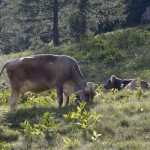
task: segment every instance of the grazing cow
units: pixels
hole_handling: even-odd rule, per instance
[[[36,93],[37,93],[52,89],[56,89],[59,107],[59,109],[62,105],[63,101],[63,94],[65,95],[66,101],[66,105],[68,105],[69,100],[69,96],[74,93],[80,97],[82,101],[92,101],[93,98],[96,94],[95,89],[96,89],[98,85],[94,83],[90,82],[86,82],[84,77],[81,72],[79,67],[77,61],[71,57],[63,55],[55,55],[45,54],[43,55],[36,55],[29,57],[19,58],[5,63],[0,73],[0,77],[5,68],[6,68],[7,74],[10,82],[12,93],[11,92],[10,104],[11,110],[15,110],[17,106],[19,97],[20,95],[25,93],[29,91]]]
[[[137,80],[138,79],[120,79],[118,78],[114,75],[112,75],[110,79],[107,81],[106,85],[103,86],[104,91],[105,90],[109,90],[114,88],[115,89],[122,90],[124,88],[131,89],[129,90],[134,90],[138,87]],[[144,89],[148,89],[149,85],[149,83],[145,81],[141,80],[140,83],[140,85],[141,89],[146,90]]]

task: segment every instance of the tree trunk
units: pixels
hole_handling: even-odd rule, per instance
[[[59,44],[59,37],[58,24],[58,0],[54,0],[53,13],[53,42],[54,46],[58,46]]]

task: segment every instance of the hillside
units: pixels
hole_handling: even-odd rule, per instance
[[[56,95],[55,91],[42,93],[37,95],[29,93],[20,98],[20,100],[17,111],[13,112],[9,112],[9,103],[10,91],[8,79],[5,72],[0,79],[0,149],[23,150],[35,150],[39,149],[48,150],[61,150],[72,149],[81,150],[79,149],[94,150],[137,150],[150,149],[150,90],[146,91],[142,91],[139,89],[133,92],[124,90],[120,92],[114,90],[104,93],[99,86],[98,90],[98,95],[92,104],[81,104],[77,107],[74,103],[74,96],[72,96],[68,108],[57,109],[57,104]],[[111,75],[114,74],[121,78],[132,78],[139,77],[150,82],[150,26],[146,26],[142,28],[130,28],[107,33],[95,36],[90,35],[79,44],[73,43],[71,41],[59,47],[53,47],[51,44],[47,45],[36,45],[28,50],[23,52],[6,55],[0,54],[0,68],[2,67],[3,63],[14,58],[26,56],[43,53],[62,54],[68,55],[74,57],[79,63],[81,70],[88,81],[93,81],[97,83],[104,84]]]

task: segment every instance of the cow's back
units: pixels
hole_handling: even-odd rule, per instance
[[[29,91],[38,92],[47,90],[55,87],[57,83],[62,83],[66,81],[66,80],[70,80],[72,76],[72,68],[77,65],[75,60],[70,57],[61,55],[60,56],[54,55],[37,55],[35,56],[22,58],[11,61],[7,67],[6,67],[12,88],[19,89],[20,89],[22,93],[23,93],[29,90]]]
[[[139,81],[141,82],[139,84],[137,79],[133,79],[127,86],[127,89],[134,90],[138,88],[140,88],[144,90],[146,90],[150,87],[149,86],[148,82],[147,82],[143,80]]]

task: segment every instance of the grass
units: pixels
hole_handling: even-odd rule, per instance
[[[77,106],[73,105],[73,99],[66,110],[66,108],[58,109],[56,100],[48,102],[46,100],[47,106],[43,106],[42,103],[44,102],[45,97],[52,97],[41,94],[34,100],[38,103],[32,103],[32,98],[29,106],[28,101],[19,104],[17,111],[11,113],[9,110],[8,103],[6,108],[3,104],[0,108],[1,112],[0,117],[1,117],[0,124],[0,141],[2,145],[5,145],[11,149],[42,149],[61,149],[91,149],[96,150],[100,148],[105,149],[127,150],[125,149],[137,150],[150,149],[150,120],[149,116],[150,110],[150,92],[148,91],[143,92],[143,94],[139,99],[135,92],[125,91],[117,92],[113,93],[113,92],[104,93],[99,90],[99,95],[95,98],[93,103],[86,106],[85,109],[92,114],[95,112],[98,114],[102,115],[99,122],[96,123],[91,127],[85,130],[76,125],[74,121],[66,121],[62,114],[67,114],[70,112],[75,112]],[[43,114],[44,116],[45,112],[47,112],[53,116],[53,123],[56,127],[53,132],[50,131],[46,133],[42,134],[31,134],[27,135],[21,131],[22,129],[20,124],[27,120],[28,120],[33,129],[35,124],[42,124]],[[96,140],[92,140],[93,131],[100,135]],[[25,145],[27,141],[29,145]],[[41,98],[43,101],[40,101]]]
[[[74,96],[72,96],[68,107],[59,109],[58,108],[57,100],[55,91],[42,93],[37,95],[29,93],[20,98],[19,104],[17,110],[14,112],[10,112],[9,107],[10,88],[8,79],[5,70],[0,79],[0,149],[5,150],[36,150],[40,149],[45,150],[68,150],[66,149],[81,150],[85,149],[88,150],[136,150],[150,149],[150,90],[146,91],[137,90],[135,91],[130,91],[124,90],[119,92],[114,90],[107,92],[102,92],[100,87],[98,90],[98,94],[93,103],[86,104],[84,110],[77,114],[79,107],[74,104]],[[88,81],[93,81],[102,84],[113,74],[121,78],[129,78],[140,77],[150,82],[150,66],[149,62],[150,58],[149,45],[149,26],[142,29],[136,29],[119,30],[115,32],[108,33],[94,37],[90,37],[79,44],[71,44],[65,45],[55,48],[51,46],[46,46],[42,47],[38,46],[34,48],[38,51],[28,51],[7,55],[0,55],[0,67],[2,67],[3,63],[9,60],[16,58],[42,53],[64,54],[72,56],[78,61],[82,71]],[[95,125],[88,125],[84,129],[84,123],[92,120],[92,114],[95,118],[97,114],[101,117],[96,121],[91,122]],[[71,119],[66,119],[64,115],[74,114]],[[46,114],[51,117],[45,117]],[[38,47],[42,49],[38,50]]]

